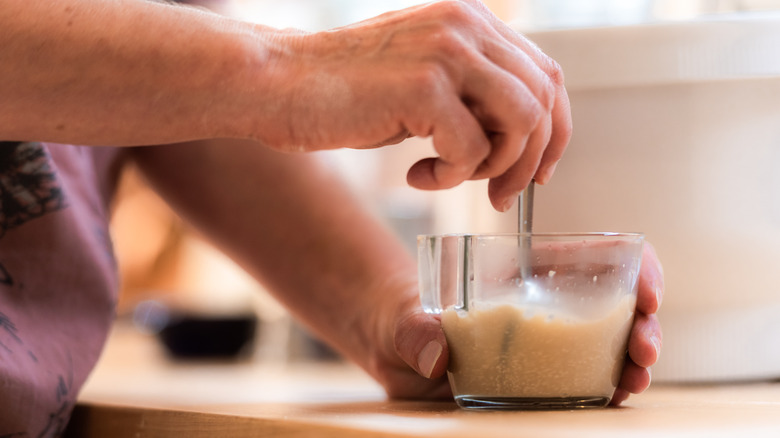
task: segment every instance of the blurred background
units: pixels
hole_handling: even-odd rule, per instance
[[[780,311],[780,291],[773,274],[780,261],[780,179],[774,174],[780,159],[780,109],[775,102],[780,92],[780,0],[487,0],[486,4],[502,19],[530,37],[564,67],[574,115],[574,139],[551,185],[537,189],[537,229],[544,231],[641,231],[655,244],[667,273],[667,295],[662,316],[667,344],[654,378],[672,381],[732,380],[780,377],[780,325],[771,314]],[[250,359],[282,362],[339,358],[300,329],[263,288],[176,218],[131,169],[124,177],[112,227],[124,280],[119,314],[150,330],[159,330],[169,319],[164,308],[184,308],[193,313],[254,315],[258,322],[249,355]],[[494,213],[487,199],[485,182],[472,182],[444,192],[421,192],[406,187],[405,172],[412,163],[433,153],[428,139],[410,139],[398,146],[371,151],[336,151],[319,154],[333,166],[338,166],[359,196],[397,231],[412,251],[417,233],[514,231],[515,212]],[[320,31],[423,2],[411,0],[236,0],[223,12],[274,27]]]

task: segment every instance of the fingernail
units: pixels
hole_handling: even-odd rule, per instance
[[[519,193],[516,194],[507,198],[504,202],[499,208],[499,211],[503,213],[504,212],[508,211],[514,204],[519,194]]]
[[[535,178],[536,182],[541,185],[545,185],[552,177],[557,167],[558,163],[557,161],[551,165],[537,174]]]
[[[432,374],[434,368],[442,352],[442,347],[437,341],[430,341],[421,351],[418,356],[418,368],[424,377],[429,378]]]
[[[663,288],[661,287],[656,283],[654,285],[654,292],[656,296],[658,307],[660,307],[663,299]]]
[[[656,362],[660,356],[661,350],[661,342],[657,335],[653,334],[655,335],[651,335],[650,340],[652,344],[656,354]]]

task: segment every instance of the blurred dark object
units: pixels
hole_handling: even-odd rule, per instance
[[[177,359],[236,359],[246,357],[252,352],[258,326],[258,318],[254,313],[246,312],[231,314],[210,314],[201,312],[182,310],[175,310],[157,301],[145,301],[137,306],[134,316],[135,325],[144,331],[156,334],[170,356]]]
[[[166,326],[159,332],[158,336],[171,355],[176,358],[189,359],[199,359],[203,358],[222,359],[244,357],[248,355],[251,349],[257,325],[257,318],[253,315],[241,315],[218,317],[206,315],[183,314],[173,316]]]

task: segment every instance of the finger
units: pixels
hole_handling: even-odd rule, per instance
[[[629,338],[628,347],[629,355],[634,362],[640,366],[645,367],[652,366],[659,358],[662,345],[662,331],[656,315],[648,315],[641,313],[636,313],[634,323]]]
[[[488,25],[488,30],[483,32],[486,38],[481,42],[483,55],[497,66],[509,74],[530,95],[539,103],[541,117],[534,119],[541,122],[552,120],[551,115],[557,104],[559,113],[566,115],[569,110],[568,103],[568,98],[564,92],[559,98],[557,86],[550,77],[547,72],[543,71],[529,55],[507,40],[492,27]],[[557,161],[563,153],[569,137],[564,130],[556,129],[557,134],[553,149],[547,156],[547,160]],[[537,143],[541,151],[545,150],[550,142],[550,137],[552,130],[543,134],[544,141]],[[510,120],[509,125],[504,125],[504,129],[517,129],[522,126],[522,119]],[[493,177],[503,172],[479,172],[474,178]],[[530,101],[526,100],[510,104],[528,105]],[[501,151],[498,147],[501,143],[493,142],[494,151]],[[514,163],[519,156],[515,154],[511,163]],[[513,140],[501,138],[511,145]],[[505,170],[509,168],[505,164],[500,170]],[[505,112],[501,114],[512,116],[512,113]],[[556,120],[561,117],[555,113]],[[523,152],[522,146],[517,152]],[[538,124],[531,128],[538,129]]]
[[[551,125],[548,117],[537,129],[533,131],[527,145],[520,158],[504,173],[490,180],[488,187],[488,196],[495,209],[499,211],[507,211],[514,202],[518,195],[530,182],[538,167],[551,132]]]
[[[518,160],[524,149],[527,141],[527,137],[518,142],[508,138],[514,135],[501,132],[488,132],[487,136],[491,145],[491,154],[482,162],[469,179],[472,180],[478,180],[488,178],[499,175],[508,169],[510,165]]]
[[[478,1],[466,0],[470,5],[480,11],[490,23],[495,32],[511,45],[517,48],[514,56],[506,57],[513,52],[504,48],[487,46],[486,55],[497,63],[528,83],[530,87],[545,105],[546,110],[552,108],[552,134],[534,179],[540,184],[545,184],[550,180],[561,157],[571,138],[572,126],[570,103],[564,84],[564,76],[560,65],[542,51],[539,47],[519,33],[513,30],[489,11],[485,5]],[[537,68],[531,68],[528,63],[533,63]]]
[[[556,169],[556,167],[569,143],[572,135],[572,126],[570,102],[566,91],[562,87],[556,94],[552,114],[552,120],[551,125],[552,129],[550,138],[534,178],[536,182],[542,185],[546,184],[550,180]]]
[[[645,240],[643,250],[643,257],[638,282],[637,311],[647,314],[652,314],[657,312],[661,304],[664,291],[664,282],[663,269],[653,246]]]
[[[492,178],[502,175],[523,157],[536,155],[540,157],[547,140],[534,135],[544,121],[549,119],[544,104],[533,94],[528,85],[505,71],[485,62],[477,77],[465,79],[464,94],[469,102],[472,112],[484,131],[488,132],[491,145],[490,154],[482,163],[470,179]],[[529,155],[528,151],[530,146],[533,150]]]
[[[446,371],[449,353],[445,337],[439,319],[433,315],[418,311],[410,314],[400,320],[397,325],[394,336],[395,347],[399,357],[423,377],[431,379],[441,377]]]
[[[614,393],[612,398],[610,401],[610,406],[619,406],[623,402],[629,398],[630,394],[629,392],[621,388],[617,388]]]
[[[490,154],[491,146],[483,130],[474,116],[462,102],[456,99],[440,99],[448,102],[439,105],[438,110],[411,121],[408,124],[411,133],[417,135],[432,135],[434,148],[439,153],[439,157],[420,160],[411,167],[407,174],[407,180],[410,186],[426,190],[435,190],[451,188],[470,178],[482,161]],[[430,128],[414,126],[415,120],[430,120],[430,114],[438,115]]]
[[[650,387],[651,379],[650,369],[641,367],[636,364],[628,357],[624,366],[622,376],[617,388],[630,393],[638,394]]]

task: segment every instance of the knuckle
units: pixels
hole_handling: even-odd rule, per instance
[[[460,161],[458,167],[458,175],[466,175],[470,177],[474,176],[478,172],[490,172],[495,166],[494,160],[491,160],[492,154],[491,156],[492,149],[489,144],[482,144],[478,143],[473,145],[459,157]]]
[[[462,161],[458,162],[451,166],[449,176],[455,184],[459,183],[470,178],[473,174],[478,164],[482,160],[474,160],[472,156],[462,157]]]
[[[454,167],[456,172],[461,175],[472,173],[480,163],[487,159],[491,154],[492,150],[492,146],[488,139],[484,137],[480,131],[475,131],[470,133],[464,133],[460,136],[468,143],[466,147],[455,148],[446,158]]]
[[[475,172],[473,178],[479,177],[480,178],[491,178],[496,177],[504,173],[508,167],[504,164],[500,158],[493,155],[490,155],[484,158],[484,159]]]
[[[564,79],[562,69],[558,63],[548,56],[544,55],[542,58],[540,68],[543,73],[540,82],[539,93],[538,97],[544,108],[548,111],[552,111],[556,100],[557,95],[564,88]]]
[[[472,18],[474,11],[472,6],[465,2],[457,0],[448,0],[446,1],[442,1],[435,4],[440,15],[440,17],[446,21],[451,22],[460,23],[464,21],[468,21]]]
[[[555,126],[556,132],[560,139],[563,144],[567,144],[572,137],[573,133],[573,125],[571,119],[567,119],[563,122],[559,123]],[[560,149],[555,157],[557,159],[562,158],[563,154],[563,149]]]
[[[563,70],[559,63],[552,58],[544,54],[543,60],[543,64],[542,68],[550,79],[555,87],[562,87],[564,84],[564,75]]]
[[[412,77],[413,89],[419,96],[425,96],[438,95],[445,88],[445,84],[449,82],[446,70],[438,63],[434,62],[427,62],[420,68],[416,72]]]
[[[482,156],[478,158],[476,153],[473,148],[445,152],[441,157],[442,161],[441,166],[438,167],[437,178],[439,181],[447,185],[456,184],[472,176],[473,173],[478,165],[482,160]]]
[[[468,27],[461,25],[452,23],[445,20],[437,20],[428,30],[429,34],[424,43],[431,57],[442,63],[449,64],[470,56],[469,54],[474,50],[470,41],[468,33],[463,31]]]
[[[529,133],[540,123],[548,112],[543,103],[536,99],[531,98],[523,101],[520,105],[517,106],[519,115],[518,113],[517,120],[522,120],[522,126],[524,126],[528,129]]]
[[[445,61],[452,59],[457,59],[462,57],[468,53],[468,49],[462,36],[459,29],[454,27],[442,25],[434,34],[432,39],[431,37],[432,48],[437,57]]]

